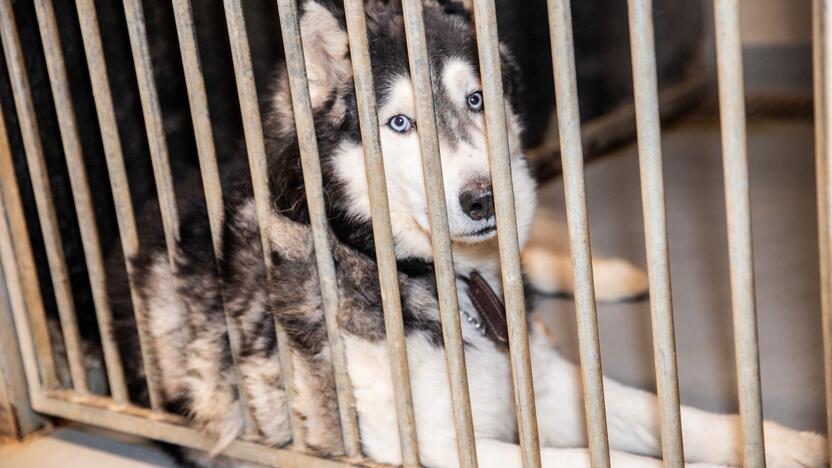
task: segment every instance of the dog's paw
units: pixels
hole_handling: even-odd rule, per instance
[[[574,280],[570,260],[568,256],[556,253],[546,248],[538,247],[528,247],[522,251],[522,264],[529,284],[538,292],[545,294],[570,294],[574,292],[573,284]]]
[[[594,275],[596,299],[602,302],[616,302],[635,299],[646,295],[649,289],[648,280],[646,273],[634,265],[622,259],[615,258],[603,259],[593,260],[593,271]]]
[[[603,302],[615,302],[634,299],[645,296],[648,291],[648,280],[645,272],[625,260],[616,258],[598,258],[593,261],[593,273],[595,286],[596,300]],[[529,247],[523,251],[522,258],[523,266],[530,284],[537,291],[544,294],[574,294],[574,279],[570,257],[539,247]]]
[[[766,453],[766,463],[769,468],[792,468],[796,467],[813,468],[825,467],[829,461],[826,438],[816,433],[796,431],[771,421],[765,421],[764,430]]]

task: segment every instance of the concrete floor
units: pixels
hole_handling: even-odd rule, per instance
[[[793,121],[749,124],[749,144],[756,276],[765,416],[797,428],[823,431],[824,421],[818,279],[812,123]],[[736,403],[726,234],[719,136],[717,122],[691,120],[666,130],[663,141],[670,251],[682,402],[713,411],[736,411]],[[597,255],[622,257],[644,267],[645,259],[637,158],[633,147],[627,147],[587,167],[586,173],[593,252]],[[164,454],[135,439],[112,440],[83,428],[71,427],[22,445],[0,447],[0,468],[43,468],[71,466],[171,466],[172,462]],[[604,372],[628,384],[654,389],[654,376],[648,301],[598,305]],[[577,356],[574,310],[571,299],[545,298],[537,306],[549,310],[564,352],[573,358]],[[541,188],[541,207],[563,217],[562,184],[558,181]],[[552,242],[565,239],[564,230],[551,236]]]
[[[175,463],[164,453],[148,441],[138,438],[75,424],[71,426],[60,428],[43,437],[37,437],[20,444],[14,443],[0,446],[0,468],[129,468],[176,467]]]

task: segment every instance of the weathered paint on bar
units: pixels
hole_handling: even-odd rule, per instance
[[[337,320],[337,313],[339,304],[336,273],[329,240],[329,230],[323,192],[323,182],[305,65],[296,0],[277,0],[287,66],[295,123],[299,145],[306,197],[311,225],[324,314],[332,357],[342,434],[345,452],[350,457],[360,457],[360,443],[354,397],[347,367],[345,352]]]
[[[1,194],[0,195],[0,286],[0,344],[0,410],[0,437],[22,440],[42,429],[48,424],[47,419],[35,412],[31,407],[30,391],[41,391],[35,353],[28,350],[33,346],[31,333],[18,340],[15,324],[18,320],[24,321],[25,329],[29,333],[28,321],[20,277],[9,226],[7,222]],[[25,349],[27,353],[22,353],[20,349]]]
[[[173,10],[182,59],[191,115],[193,123],[201,176],[211,234],[215,265],[219,277],[219,260],[222,256],[222,236],[224,209],[222,189],[217,162],[213,131],[211,123],[204,78],[200,61],[196,32],[193,21],[193,12],[190,0],[172,0]],[[222,284],[217,284],[221,293],[226,327],[233,366],[238,382],[244,381],[238,366],[241,343],[238,330],[225,307],[226,300]],[[257,430],[247,403],[249,399],[245,387],[238,384],[235,389],[241,404],[245,422],[245,436],[252,437],[256,435]]]
[[[175,255],[179,232],[179,217],[174,185],[170,167],[168,149],[164,131],[162,112],[155,84],[142,4],[140,0],[123,0],[132,53],[147,136],[163,228],[169,266],[176,283],[176,272],[177,268]],[[185,307],[177,293],[176,305],[181,312]],[[190,336],[189,326],[183,331]]]
[[[485,108],[485,116],[499,248],[502,280],[510,347],[510,354],[519,437],[524,467],[540,467],[541,461],[529,346],[522,273],[521,269],[509,146],[503,90],[495,4],[493,0],[479,0],[474,2],[474,13]]]
[[[832,434],[832,136],[830,114],[832,110],[832,6],[828,0],[813,0],[813,41],[814,75],[816,160],[816,175],[818,214],[821,306],[825,384],[827,424],[827,434]],[[828,450],[832,454],[832,436],[827,441],[829,445]]]
[[[106,289],[106,274],[83,156],[72,100],[69,81],[67,77],[54,9],[51,0],[35,0],[35,7],[53,96],[55,104],[78,222],[92,294],[109,385],[112,396],[116,402],[124,404],[128,402],[128,396],[123,366],[114,338],[112,324],[112,315]]]
[[[137,296],[131,259],[138,253],[139,245],[136,224],[115,113],[98,22],[93,0],[76,0],[76,6],[100,129],[114,204],[122,250],[124,257],[134,314],[138,329],[138,334],[151,409],[162,411],[161,395],[159,385],[153,377],[159,375],[157,362],[148,345],[147,327],[143,325],[143,315],[139,313],[141,302]]]
[[[570,3],[566,0],[548,0],[548,8],[554,70],[559,131],[568,227],[573,269],[581,367],[590,456],[593,467],[610,467],[599,339],[592,267],[582,151]]]
[[[43,305],[3,121],[0,125],[0,250],[34,407],[45,413],[201,449],[210,448],[210,441],[180,418],[124,405],[127,398],[118,356],[111,338],[103,342],[113,399],[88,395],[70,289],[35,116],[10,0],[0,0],[0,27],[48,254],[75,390],[46,392],[57,384]],[[756,333],[741,60],[736,0],[715,0],[716,24],[736,342],[745,460],[746,466],[764,466],[759,367]],[[641,173],[664,459],[669,467],[683,464],[661,159],[651,0],[629,0],[629,7]],[[569,230],[573,255],[581,357],[592,466],[610,466],[587,219],[570,11],[567,0],[549,0],[550,33],[552,39]],[[493,0],[474,1],[497,217],[504,293],[506,299],[520,442],[525,466],[539,466],[540,460],[513,201],[512,186]],[[435,120],[420,0],[404,0],[405,24],[415,89],[434,256],[461,466],[477,466]],[[373,218],[374,230],[404,465],[420,465],[396,268],[362,0],[346,0],[346,11]],[[361,457],[354,402],[336,318],[338,299],[323,200],[321,171],[310,106],[295,0],[278,0],[328,334],[332,350],[346,454]],[[36,0],[36,8],[99,321],[103,339],[110,320],[103,280],[103,267],[52,1]],[[832,96],[827,87],[832,71],[832,39],[829,0],[814,0],[815,64],[819,231],[827,398],[832,432],[832,328],[830,288],[832,210],[832,140],[828,132]],[[138,252],[136,229],[93,0],[76,0],[125,257],[130,258]],[[140,0],[124,0],[124,4],[172,268],[178,224],[175,196]],[[215,252],[220,253],[223,200],[190,2],[173,0]],[[271,213],[264,140],[240,0],[224,0],[260,226],[266,226]],[[235,440],[224,452],[230,456],[265,465],[347,466],[300,453]],[[288,390],[292,376],[285,332],[276,324],[281,362]],[[161,401],[152,378],[148,379],[152,408],[159,410]],[[298,415],[291,411],[294,443],[302,444]],[[154,358],[141,346],[148,375],[153,375]],[[267,236],[261,236],[267,271],[271,260]]]
[[[446,359],[451,390],[452,405],[460,467],[477,467],[477,458],[463,345],[453,258],[438,137],[433,100],[430,63],[426,43],[421,0],[403,0],[404,21],[411,75],[415,97],[416,120],[419,124],[418,133],[429,221],[430,232]],[[358,46],[359,51],[366,48],[366,42]]]
[[[53,353],[33,255],[12,160],[4,118],[0,117],[0,255],[15,324],[18,331],[18,339],[28,387],[30,393],[57,387],[58,382],[53,361]]]
[[[646,244],[654,352],[661,427],[661,443],[663,460],[666,467],[683,467],[684,463],[673,312],[672,305],[663,174],[662,169],[661,134],[652,9],[652,0],[629,0],[629,28],[633,70],[634,92],[644,225]]]
[[[47,260],[55,294],[63,334],[73,387],[77,392],[84,394],[88,392],[86,373],[81,348],[81,341],[61,237],[50,184],[29,84],[23,55],[10,0],[0,0],[0,32],[16,107],[40,223],[47,255]]]
[[[224,0],[224,6],[238,93],[243,121],[244,134],[260,232],[262,252],[267,275],[267,287],[272,281],[272,262],[270,241],[266,231],[271,215],[271,200],[264,137],[254,78],[253,68],[241,0]],[[287,334],[280,323],[275,318],[275,327],[279,357],[292,430],[294,444],[299,447],[304,445],[300,416],[292,409],[293,371]]]
[[[76,395],[55,392],[45,395],[36,395],[33,399],[33,407],[39,412],[104,428],[205,451],[211,451],[214,442],[197,429],[187,427],[182,419],[170,417],[159,418],[157,414],[133,407],[123,408],[115,408],[108,404],[108,399],[89,397],[79,401]],[[324,459],[291,450],[274,448],[240,440],[236,440],[228,445],[221,453],[236,459],[266,466],[283,467],[330,468],[356,466],[350,463]]]
[[[746,145],[746,130],[741,43],[738,0],[714,0],[714,6],[721,129],[725,183],[729,254],[738,391],[743,444],[744,466],[765,467],[761,391],[753,271],[749,182]]]

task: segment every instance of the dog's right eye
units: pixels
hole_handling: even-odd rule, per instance
[[[404,134],[410,131],[414,125],[412,120],[408,117],[404,115],[400,114],[394,116],[389,120],[387,125],[394,131],[401,134]]]

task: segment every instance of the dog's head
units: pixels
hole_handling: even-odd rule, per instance
[[[442,2],[424,2],[424,18],[446,199],[450,230],[455,252],[493,247],[496,231],[482,95],[475,34],[470,17],[461,4],[446,0]],[[352,68],[342,11],[323,0],[309,0],[303,4],[300,22],[312,103],[324,171],[328,208],[339,235],[354,244],[370,227],[370,205],[363,150],[360,140]],[[367,23],[379,125],[392,223],[397,257],[431,258],[430,230],[420,151],[413,87],[410,77],[401,5],[370,2],[367,6]],[[516,68],[505,50],[502,54],[502,70],[518,225],[522,240],[526,235],[535,206],[535,187],[520,146],[521,127],[516,108]],[[283,133],[292,132],[291,101],[284,79],[279,85],[274,104]]]

